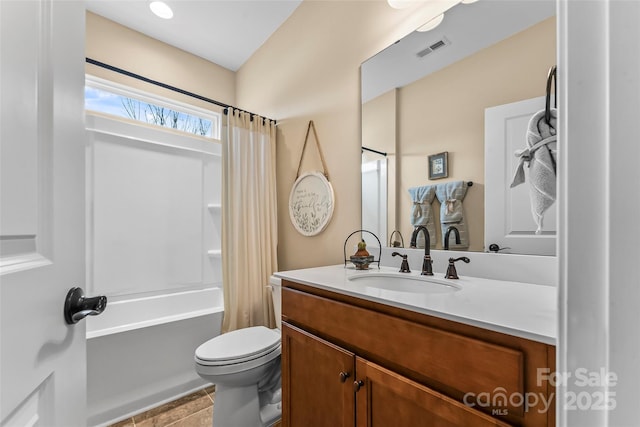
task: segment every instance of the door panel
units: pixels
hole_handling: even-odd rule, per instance
[[[63,307],[67,291],[74,286],[84,286],[84,156],[83,93],[84,71],[84,5],[80,2],[41,0],[37,1],[0,1],[0,157],[1,161],[0,216],[0,370],[2,374],[0,389],[0,425],[85,426],[85,325],[69,326],[64,322]]]
[[[526,182],[513,188],[509,188],[519,160],[514,153],[526,147],[526,132],[530,118],[538,111],[544,108],[546,98],[541,97],[485,109],[485,251],[489,250],[489,245],[493,243],[506,248],[505,253],[540,255],[555,255],[557,211],[555,202],[544,215],[544,226],[541,234],[537,235],[535,233],[537,227],[533,219],[530,202],[528,169],[525,165]]]
[[[327,427],[354,426],[354,391],[353,386],[354,354],[287,324],[283,322],[282,329],[283,347],[282,351],[283,411],[283,427],[309,426],[318,427]],[[340,376],[341,372],[348,374],[343,380]]]

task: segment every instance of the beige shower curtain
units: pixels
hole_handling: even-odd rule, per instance
[[[277,210],[275,168],[275,151],[276,127],[273,121],[256,116],[251,120],[250,114],[229,108],[228,114],[224,116],[222,134],[223,145],[222,154],[222,265],[225,313],[222,328],[224,332],[251,326],[261,325],[275,327],[271,294],[267,287],[271,274],[277,270]]]

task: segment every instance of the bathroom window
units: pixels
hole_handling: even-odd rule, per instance
[[[92,76],[87,75],[85,82],[85,109],[91,111],[163,127],[190,134],[220,140],[220,130],[221,114],[141,91],[122,85]]]

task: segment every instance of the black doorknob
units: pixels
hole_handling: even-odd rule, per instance
[[[67,324],[76,324],[87,316],[92,315],[92,316],[101,314],[107,306],[107,296],[85,297],[82,289],[78,287],[70,288],[65,300],[64,311],[65,320]]]
[[[497,244],[493,243],[494,244],[490,244],[489,249],[490,252],[498,253],[500,251],[508,249],[512,249],[509,247],[501,247]]]

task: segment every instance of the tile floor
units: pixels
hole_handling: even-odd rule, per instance
[[[152,409],[148,411],[134,416],[112,425],[109,427],[211,427],[214,395],[215,387],[213,386]],[[278,422],[274,427],[279,427],[282,425]]]

